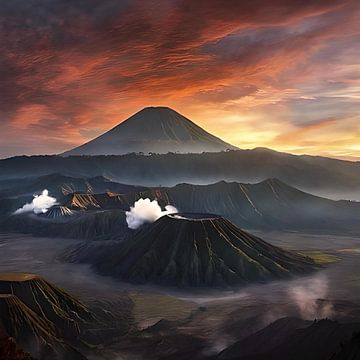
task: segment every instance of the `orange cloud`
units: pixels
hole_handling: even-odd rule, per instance
[[[347,139],[349,156],[356,157],[360,151],[353,144],[354,138],[346,129],[349,120],[358,112],[359,84],[355,76],[358,70],[356,45],[359,39],[359,2],[349,0],[297,2],[286,0],[244,2],[211,0],[207,2],[179,0],[173,2],[159,1],[155,9],[151,2],[131,1],[125,3],[112,0],[94,1],[91,6],[76,0],[65,6],[62,0],[54,0],[50,6],[48,2],[29,0],[24,4],[9,2],[2,10],[0,17],[3,25],[0,37],[0,92],[4,94],[0,101],[0,112],[2,124],[0,156],[8,156],[17,153],[54,152],[54,142],[59,152],[88,140],[116,124],[144,106],[165,105],[175,108],[209,130],[241,147],[269,146],[279,149],[302,149],[307,135],[321,132],[331,138],[333,123],[325,123],[322,119],[336,118],[336,127],[342,131],[345,144]],[[313,153],[326,151],[330,154],[339,154],[339,147],[326,147],[324,140],[314,136],[307,148]],[[24,139],[14,151],[12,139],[15,133]]]

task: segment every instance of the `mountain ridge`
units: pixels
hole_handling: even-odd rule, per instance
[[[301,190],[332,199],[341,199],[360,200],[360,163],[326,158],[308,156],[304,157],[272,151],[252,150],[233,150],[226,152],[191,154],[178,154],[172,153],[147,156],[136,154],[132,154],[112,156],[46,156],[18,157],[0,160],[0,182],[5,184],[10,179],[32,176],[35,167],[39,176],[56,172],[75,177],[92,177],[102,175],[116,182],[146,186],[172,186],[183,182],[201,184],[207,184],[222,180],[244,182],[257,182],[269,178],[277,178],[282,181]]]
[[[222,181],[206,185],[197,185],[186,183],[179,184],[173,187],[140,187],[104,181],[94,181],[90,178],[81,180],[64,178],[72,184],[78,184],[74,192],[63,194],[64,185],[52,175],[53,183],[44,183],[32,179],[20,181],[18,187],[10,190],[0,189],[0,228],[45,236],[55,235],[67,237],[90,238],[105,237],[116,239],[118,231],[124,233],[128,231],[125,219],[125,212],[140,198],[147,198],[157,201],[162,208],[169,204],[175,206],[179,211],[186,212],[216,213],[224,216],[239,226],[246,229],[296,231],[305,231],[311,233],[359,235],[360,231],[359,221],[360,203],[343,200],[336,201],[316,196],[305,192],[276,179],[268,179],[254,184]],[[58,204],[40,217],[34,214],[12,215],[14,211],[32,199],[32,194],[41,192],[44,188],[48,189],[50,194],[57,198]],[[89,193],[87,184],[92,185]],[[6,194],[5,198],[1,198],[1,194]],[[8,198],[8,192],[12,197]]]

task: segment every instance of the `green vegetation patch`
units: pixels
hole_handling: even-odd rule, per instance
[[[336,256],[332,254],[326,253],[319,251],[301,251],[300,253],[311,258],[317,263],[322,265],[327,264],[333,263],[338,261],[341,259]]]

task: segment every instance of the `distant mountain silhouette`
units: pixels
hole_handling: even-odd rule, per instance
[[[360,200],[360,162],[354,162],[311,156],[299,156],[263,149],[237,150],[225,152],[194,154],[176,154],[172,153],[148,156],[132,154],[117,156],[72,156],[68,157],[50,156],[36,156],[28,157],[24,156],[0,160],[0,189],[7,189],[16,181],[24,181],[20,178],[34,177],[36,171],[37,176],[48,175],[54,173],[60,173],[67,176],[82,178],[102,176],[115,182],[148,186],[171,186],[182,183],[208,184],[223,180],[227,181],[246,182],[254,183],[270,178],[276,178],[290,185],[311,193],[334,199],[343,199]],[[76,186],[76,191],[82,191]],[[114,189],[108,189],[112,191],[119,191]]]
[[[167,107],[147,107],[135,114],[112,129],[87,143],[61,154],[65,156],[74,155],[117,155],[135,152],[150,153],[148,152],[159,153],[177,152],[184,153],[215,152],[228,149],[234,149],[237,148],[223,141],[217,137],[209,133],[179,113]]]

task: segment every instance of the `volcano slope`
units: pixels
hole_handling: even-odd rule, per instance
[[[57,359],[85,360],[86,359],[83,355],[57,335],[54,324],[49,321],[45,318],[38,315],[22,302],[17,296],[10,294],[0,294],[0,324],[7,335],[15,339],[17,343],[25,350],[33,355],[38,359],[44,360]]]
[[[255,184],[246,184],[234,182],[228,183],[224,181],[207,185],[180,184],[170,188],[155,189],[152,193],[146,194],[150,198],[156,198],[161,205],[172,204],[182,212],[216,213],[222,215],[241,227],[249,229],[297,231],[316,233],[334,233],[356,235],[360,234],[360,202],[335,201],[311,195],[288,185],[277,179],[269,179]]]
[[[49,283],[44,279],[33,274],[15,273],[0,273],[0,326],[8,336],[13,337],[18,345],[38,359],[64,359],[79,360],[86,359],[73,345],[80,341],[81,326],[92,320],[92,313],[81,303],[59,288]]]
[[[254,236],[240,229],[229,221],[217,215],[203,214],[173,214],[164,216],[142,231],[138,232],[134,237],[109,248],[108,252],[97,258],[92,257],[96,268],[100,273],[114,276],[122,280],[134,283],[152,283],[179,287],[202,286],[224,287],[244,284],[252,282],[263,282],[274,279],[288,278],[292,274],[304,274],[317,268],[316,264],[310,259],[293,252],[289,252],[273,246]]]
[[[88,352],[95,356],[103,345],[115,337],[118,338],[128,332],[132,322],[123,317],[123,313],[117,305],[112,304],[110,313],[108,304],[91,305],[91,308],[85,305],[66,292],[37,275],[22,273],[0,273],[0,332],[4,333],[4,340],[8,337],[14,338],[18,346],[39,360],[86,360]],[[120,305],[127,307],[126,302]]]
[[[91,313],[84,305],[59,288],[51,284],[41,277],[33,274],[13,273],[2,273],[0,276],[0,294],[11,294],[16,296],[28,307],[34,312],[42,315],[56,325],[57,329],[63,330],[65,336],[77,336],[79,329],[76,321],[80,319],[84,321],[91,319]]]
[[[237,149],[236,147],[209,133],[187,118],[170,108],[166,107],[147,107],[138,112],[115,127],[107,132],[85,144],[64,153],[63,156],[78,155],[117,155],[138,152],[146,153],[150,152],[159,153],[167,153],[171,151],[185,153],[192,153],[213,152],[222,151],[228,149]]]

